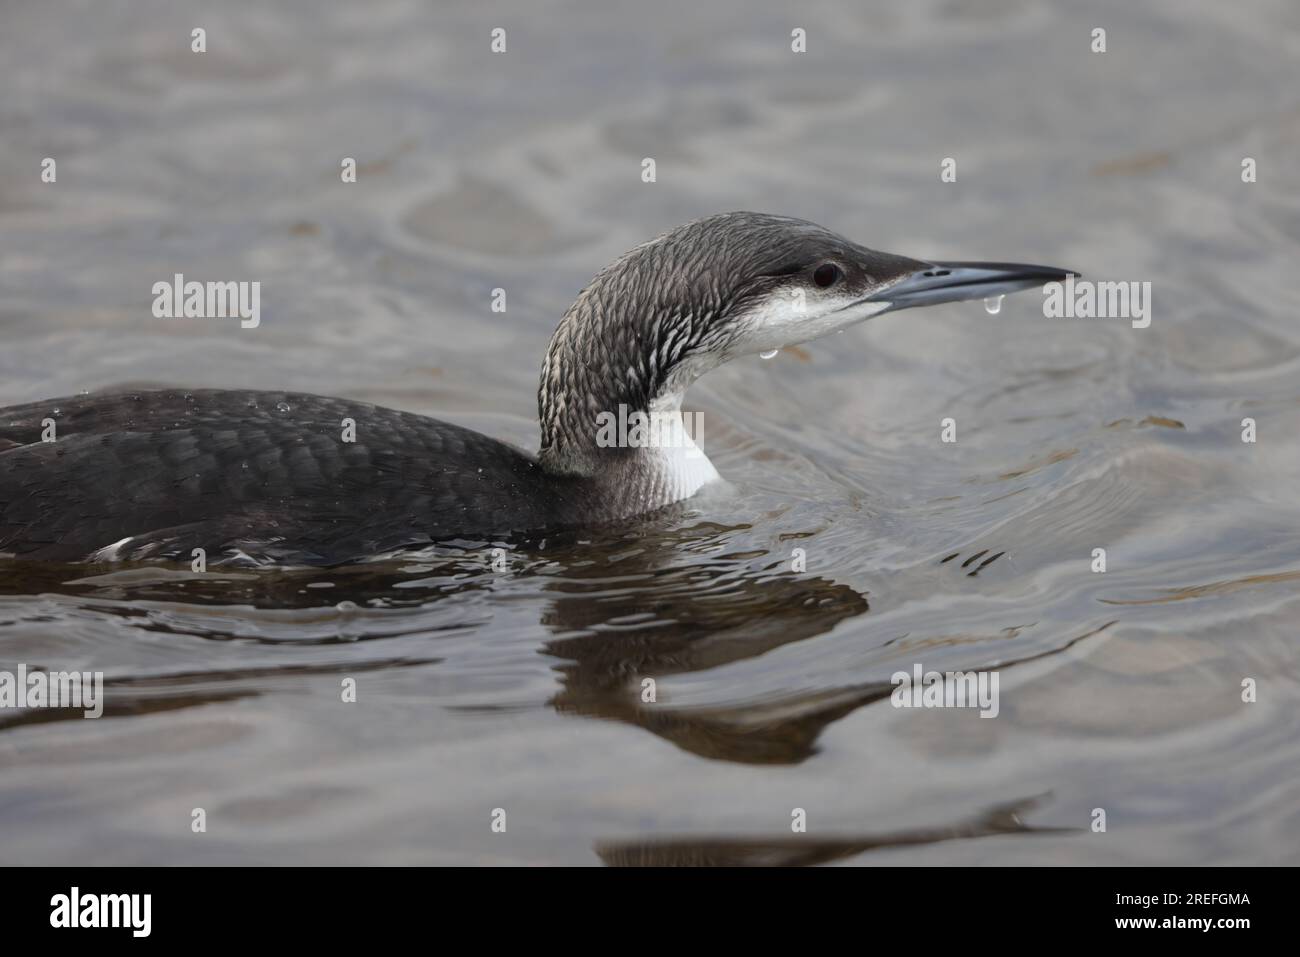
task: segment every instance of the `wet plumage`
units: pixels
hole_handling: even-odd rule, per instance
[[[212,390],[77,396],[0,410],[0,551],[31,558],[78,560],[127,538],[111,558],[190,558],[192,548],[202,547],[211,558],[256,547],[259,552],[306,562],[337,561],[444,538],[484,536],[571,519],[581,480],[551,478],[525,453],[476,432],[430,418],[356,402],[303,394]],[[57,441],[41,441],[44,419],[55,422]],[[355,421],[356,442],[343,442],[344,418]]]
[[[601,271],[566,312],[547,347],[539,389],[540,452],[537,457],[465,428],[406,412],[316,395],[214,390],[86,395],[0,409],[0,554],[48,560],[182,559],[201,547],[212,562],[231,559],[293,563],[339,563],[433,542],[497,540],[539,531],[605,524],[649,513],[686,499],[720,476],[681,425],[680,402],[693,380],[725,361],[819,337],[891,309],[1002,294],[1066,275],[1049,267],[972,263],[932,264],[868,249],[810,222],[739,211],[693,221],[638,246]],[[609,444],[599,428],[600,416],[665,416],[670,442]],[[44,421],[54,422],[54,441],[46,441]],[[356,441],[346,441],[347,419],[354,423]]]

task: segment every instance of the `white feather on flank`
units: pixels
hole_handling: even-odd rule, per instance
[[[133,536],[128,536],[119,540],[92,553],[89,560],[96,562],[112,562],[120,560],[120,553],[128,543],[132,541]]]

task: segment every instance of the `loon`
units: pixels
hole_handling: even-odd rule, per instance
[[[868,249],[806,220],[734,211],[689,222],[632,249],[596,275],[562,317],[545,353],[539,386],[540,449],[536,457],[477,432],[423,416],[343,399],[269,391],[208,390],[86,394],[0,409],[0,556],[53,561],[188,560],[197,547],[213,560],[250,559],[312,565],[343,564],[407,548],[457,541],[500,541],[549,529],[606,525],[655,511],[688,498],[720,476],[681,424],[680,404],[688,386],[709,370],[740,355],[763,354],[820,337],[893,309],[991,297],[1065,279],[1067,270],[1019,264],[921,261]],[[621,409],[671,423],[670,440],[629,447],[599,441],[597,421]],[[348,419],[354,424],[353,442],[344,439]]]

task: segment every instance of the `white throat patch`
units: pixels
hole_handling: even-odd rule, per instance
[[[788,294],[779,294],[773,296],[738,321],[744,324],[745,330],[732,346],[742,353],[762,353],[813,340],[855,324],[890,309],[892,303],[885,301],[847,301],[830,299],[819,302],[808,301]]]
[[[681,392],[662,397],[651,404],[650,411],[660,422],[660,439],[655,446],[643,450],[643,454],[651,461],[663,485],[662,490],[668,504],[691,497],[705,485],[721,478],[714,466],[686,427],[680,412]],[[701,438],[702,414],[695,418],[695,431]]]

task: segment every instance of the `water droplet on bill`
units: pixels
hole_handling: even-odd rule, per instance
[[[984,299],[984,306],[986,311],[990,314],[997,314],[1000,312],[1004,295],[998,295],[990,297]]]

